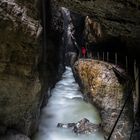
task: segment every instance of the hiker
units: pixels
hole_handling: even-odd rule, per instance
[[[85,59],[86,53],[86,48],[84,47],[82,47],[82,57],[84,57]]]

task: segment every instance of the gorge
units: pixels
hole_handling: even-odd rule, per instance
[[[0,140],[12,140],[33,139],[33,136],[36,134],[39,127],[40,110],[49,104],[50,97],[54,88],[56,83],[60,80],[62,75],[65,70],[65,66],[71,66],[76,81],[79,84],[84,95],[84,100],[90,100],[98,109],[102,120],[102,116],[104,112],[104,107],[108,107],[107,103],[99,107],[100,99],[104,98],[104,96],[99,97],[99,90],[97,90],[97,94],[92,97],[90,95],[89,86],[100,88],[100,84],[96,78],[96,76],[100,73],[99,80],[100,82],[100,77],[106,75],[109,77],[109,72],[113,74],[112,70],[110,71],[103,66],[97,66],[97,70],[106,69],[103,71],[92,70],[96,75],[92,85],[88,85],[90,80],[90,72],[88,72],[89,77],[83,81],[84,76],[80,78],[80,71],[83,76],[85,71],[87,72],[87,66],[83,63],[83,70],[79,71],[76,66],[80,66],[79,59],[81,47],[86,46],[88,51],[87,56],[88,58],[93,59],[93,63],[88,66],[90,70],[93,64],[95,66],[94,60],[106,61],[110,64],[113,63],[118,65],[127,72],[126,76],[132,80],[128,90],[130,90],[133,86],[131,100],[127,106],[131,113],[126,115],[126,121],[130,116],[132,124],[131,127],[134,125],[132,140],[139,140],[140,131],[139,112],[140,107],[139,96],[139,76],[140,30],[140,0],[135,0],[133,1],[129,0],[125,1],[121,0],[107,0],[103,2],[102,0],[40,0],[0,0]],[[115,73],[116,79],[121,83],[126,81],[117,73]],[[118,116],[120,109],[114,108],[113,112],[115,117]],[[107,138],[111,130],[112,126],[107,133]],[[122,108],[123,103],[119,104]],[[113,98],[108,96],[106,97],[111,99]],[[79,118],[77,121],[83,118]],[[105,87],[107,92],[107,87]],[[116,118],[114,118],[115,123]]]

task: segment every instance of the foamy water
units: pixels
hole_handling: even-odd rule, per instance
[[[101,122],[98,112],[95,107],[89,103],[83,101],[83,97],[80,91],[79,92],[79,87],[74,78],[72,72],[71,68],[67,67],[66,66],[66,70],[62,77],[62,80],[57,83],[55,87],[51,92],[52,95],[48,102],[47,106],[42,109],[39,130],[37,134],[36,135],[34,140],[104,140],[103,134],[100,132],[96,132],[92,134],[88,134],[76,135],[71,129],[67,128],[57,128],[57,124],[60,123],[68,123],[77,122],[82,119],[85,118],[89,119],[91,122],[97,124]]]

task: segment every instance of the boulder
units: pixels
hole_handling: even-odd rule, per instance
[[[82,119],[76,123],[71,123],[65,124],[59,123],[58,122],[57,127],[64,128],[72,128],[72,131],[77,134],[90,134],[96,131],[102,130],[101,129],[101,125],[99,124],[94,124],[87,119],[88,118],[84,118]]]

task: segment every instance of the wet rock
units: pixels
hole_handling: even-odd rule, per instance
[[[64,128],[71,128],[72,126],[72,128],[77,124],[75,123],[71,123],[65,124],[59,123],[58,122],[57,127]]]
[[[90,134],[96,131],[102,130],[101,129],[101,128],[100,124],[95,124],[91,123],[88,119],[84,118],[83,119],[79,121],[76,123],[70,123],[66,124],[58,123],[57,127],[64,128],[72,128],[73,132],[77,134]]]
[[[73,129],[73,131],[77,134],[90,134],[96,131],[99,131],[101,128],[100,124],[95,124],[91,123],[88,119],[84,118],[85,119],[80,120],[75,126]]]

